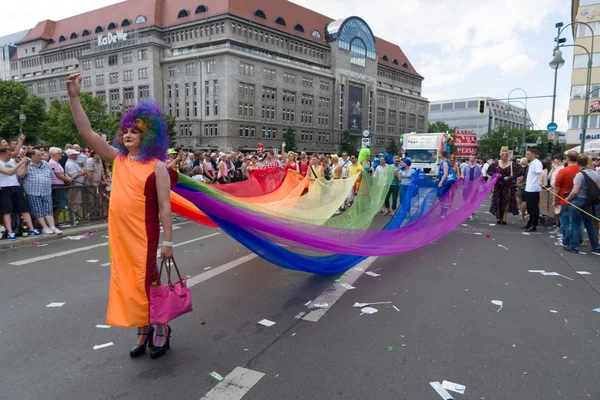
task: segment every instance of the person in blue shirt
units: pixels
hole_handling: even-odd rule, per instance
[[[397,208],[398,203],[398,199],[400,180],[399,171],[401,170],[400,161],[400,157],[396,156],[394,159],[394,167],[393,165],[394,173],[394,177],[392,181],[385,199],[384,206],[384,211],[383,215],[390,213],[390,216],[394,214]],[[383,156],[382,158],[384,161],[385,159]]]
[[[445,218],[448,210],[452,202],[452,199],[448,199],[442,200],[456,181],[456,174],[453,168],[452,168],[448,159],[448,154],[446,151],[442,151],[440,155],[441,162],[439,167],[438,178],[438,182],[437,197],[440,198],[441,210],[439,217],[441,218]]]
[[[397,173],[400,183],[400,188],[399,192],[401,205],[402,203],[403,206],[405,201],[411,201],[407,196],[407,191],[412,181],[415,171],[414,169],[411,169],[411,160],[407,158],[401,161],[400,168]]]

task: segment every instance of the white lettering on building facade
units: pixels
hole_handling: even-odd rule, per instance
[[[109,33],[106,35],[101,35],[103,34],[98,35],[97,40],[97,45],[99,46],[103,46],[118,42],[127,40],[128,34],[129,33],[126,33],[122,30],[121,30],[114,33]]]

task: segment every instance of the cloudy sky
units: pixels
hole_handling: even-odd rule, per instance
[[[506,98],[512,89],[519,87],[525,90],[529,96],[552,95],[554,73],[548,65],[552,55],[555,22],[569,23],[571,0],[391,0],[327,0],[293,0],[297,3],[337,19],[353,15],[361,16],[371,27],[376,35],[399,45],[409,58],[419,73],[424,76],[423,93],[430,101],[458,98],[483,96]],[[78,2],[70,0],[21,0],[19,7],[10,7],[5,13],[0,30],[0,36],[30,28],[43,19],[59,19],[119,2],[112,0],[96,0],[92,2]],[[565,48],[564,57],[567,62],[558,73],[556,120],[560,130],[566,130],[572,56],[572,52]],[[534,123],[543,128],[550,122],[552,98],[528,100],[528,107]],[[568,42],[572,42],[572,37],[567,34]],[[520,91],[514,93],[512,97],[517,97]]]

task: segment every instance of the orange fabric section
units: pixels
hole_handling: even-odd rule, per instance
[[[130,162],[128,158],[123,159],[117,158],[114,162],[114,168],[109,209],[108,227],[111,262],[111,271],[108,306],[106,320],[106,324],[123,327],[136,327],[148,325],[149,321],[149,302],[145,285],[147,263],[148,239],[146,232],[146,200],[144,191],[148,177],[154,172],[156,161],[145,164],[137,162]]]

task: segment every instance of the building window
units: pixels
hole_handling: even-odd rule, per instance
[[[135,24],[141,24],[145,23],[147,19],[146,18],[144,15],[140,15],[136,17]]]
[[[123,73],[123,80],[125,81],[129,81],[133,80],[132,70],[125,70]]]
[[[295,120],[295,110],[293,109],[287,109],[285,107],[282,111],[282,120],[286,122],[294,122]]]
[[[242,118],[254,118],[254,103],[246,102],[240,102],[238,106],[238,116]]]
[[[308,87],[313,87],[313,80],[314,79],[310,78],[303,77],[303,86]]]
[[[329,91],[330,89],[330,83],[326,81],[320,81],[319,84],[320,90]]]
[[[206,116],[210,116],[210,102],[211,101],[207,100],[205,102],[205,114]]]
[[[206,62],[206,65],[207,73],[214,73],[216,69],[216,60],[210,60]]]
[[[296,30],[296,31],[304,33],[305,32],[303,26],[301,24],[297,24],[294,26],[294,30]]]
[[[144,79],[148,78],[148,68],[146,67],[142,68],[139,68],[138,71],[138,78],[140,79]]]
[[[113,22],[109,23],[109,24],[107,29],[109,30],[113,30],[117,28],[117,24]]]
[[[185,67],[186,71],[186,76],[191,76],[195,75],[195,63],[187,63]]]
[[[118,72],[112,72],[114,73],[109,73],[109,83],[117,83],[118,81]]]
[[[148,84],[143,86],[139,86],[138,89],[138,95],[139,99],[145,98],[149,98],[150,96],[150,92]]]
[[[339,108],[339,130],[343,130],[343,118],[344,98],[344,85],[340,83],[340,89]]]
[[[286,72],[283,73],[284,81],[286,83],[291,84],[295,84],[295,74],[294,74]]]
[[[63,35],[62,34],[59,38],[59,42],[63,42],[67,40],[65,36]]]
[[[263,68],[263,79],[274,80],[276,79],[276,71],[275,69]]]
[[[214,111],[214,115],[218,115],[218,80],[213,80],[213,99]]]
[[[262,127],[262,139],[276,139],[277,135],[277,130],[276,128],[266,127]]]
[[[76,39],[78,38],[78,34],[74,32],[72,34],[71,32],[70,38],[71,40]]]
[[[54,80],[50,81],[49,82],[49,92],[53,92],[56,91],[56,81]]]
[[[123,63],[128,63],[132,62],[132,52],[127,52],[123,53]]]
[[[121,27],[126,27],[131,25],[131,20],[127,19],[124,19],[121,24]]]
[[[275,23],[283,26],[286,26],[286,24],[285,20],[281,17],[277,17],[275,20]]]
[[[113,65],[117,65],[118,63],[118,55],[110,55],[109,58],[108,64],[109,66]]]
[[[207,6],[203,5],[201,5],[197,7],[195,11],[195,14],[198,14],[207,12],[208,10]]]
[[[254,99],[255,91],[255,86],[251,84],[240,82],[238,85],[238,93],[239,97],[250,98],[251,98],[253,102]]]
[[[102,26],[97,26],[95,29],[95,33],[102,33],[104,29],[103,28]]]
[[[102,100],[103,103],[106,103],[106,92],[104,91],[97,91],[94,96]]]
[[[125,88],[123,89],[124,99],[124,106],[125,110],[127,110],[134,107],[135,103],[135,99],[134,88]]]
[[[109,102],[110,100],[109,106],[110,110],[113,115],[121,109],[120,100],[120,90],[118,89],[111,89],[109,92]]]
[[[82,66],[83,70],[87,70],[91,69],[91,60],[87,60],[82,62]]]
[[[104,66],[104,58],[96,58],[95,61],[96,68],[100,68]]]
[[[45,86],[44,82],[38,82],[37,85],[37,93],[44,93],[45,91]],[[86,81],[86,78],[90,78],[88,77],[84,77],[84,86],[87,86],[85,85]],[[91,86],[91,82],[90,80],[90,84]]]
[[[272,105],[263,105],[262,107],[261,118],[264,120],[268,120],[275,121],[276,117],[276,106]]]
[[[184,9],[180,10],[177,16],[178,19],[183,18],[185,18],[189,16],[189,11],[188,11]]]
[[[372,118],[373,98],[373,92],[371,91],[369,92],[368,115],[368,130],[371,131],[372,129]]]
[[[99,74],[101,75],[96,75],[96,85],[103,85],[105,82],[104,78],[104,74]]]
[[[148,58],[148,50],[146,49],[140,49],[142,50],[138,50],[138,60],[147,60]]]
[[[265,19],[266,19],[266,15],[265,14],[262,10],[258,9],[254,11],[254,16],[258,18]]]
[[[254,65],[241,62],[239,68],[239,73],[241,74],[253,76],[254,74]]]
[[[262,89],[262,98],[265,100],[276,100],[276,89],[272,88],[264,87]]]
[[[304,106],[312,106],[314,101],[314,96],[310,95],[303,94],[301,100],[301,104]]]
[[[169,67],[168,68],[169,77],[171,78],[176,77],[176,71],[177,71],[176,67],[172,66],[171,66]]]
[[[283,91],[283,102],[291,103],[295,103],[295,98],[296,92],[287,91]]]

